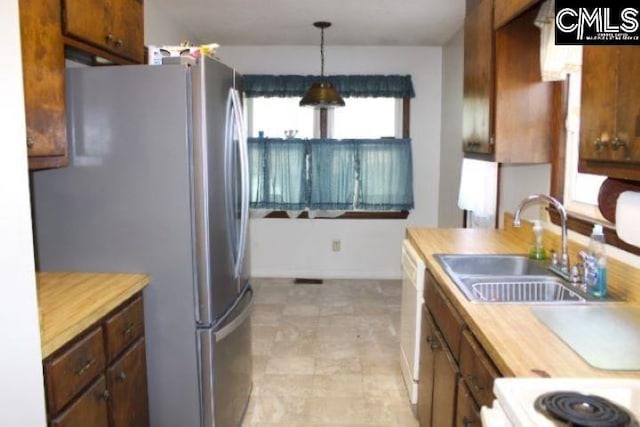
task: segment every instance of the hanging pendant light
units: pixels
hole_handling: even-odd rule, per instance
[[[329,27],[332,23],[320,21],[313,24],[313,25],[321,30],[321,74],[320,79],[313,83],[299,103],[300,106],[309,106],[317,108],[332,108],[346,105],[344,101],[332,83],[327,80],[324,76],[324,29]]]

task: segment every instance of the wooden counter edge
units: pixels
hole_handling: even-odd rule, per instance
[[[46,337],[42,323],[42,318],[40,319],[41,345],[42,360],[47,358],[79,335],[86,331],[98,321],[124,302],[143,290],[150,282],[150,276],[142,273],[132,273],[128,275],[133,279],[124,290],[106,297],[103,302],[93,309],[79,321],[69,325],[63,330],[50,337]]]

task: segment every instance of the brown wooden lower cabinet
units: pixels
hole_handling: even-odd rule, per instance
[[[86,391],[79,396],[68,408],[54,419],[50,424],[54,427],[81,427],[85,426],[100,427],[109,427],[108,408],[108,403],[109,393],[107,389],[104,376],[100,376],[98,380]]]
[[[142,322],[142,296],[138,295],[114,310],[81,335],[53,354],[43,362],[49,423],[51,427],[143,427],[149,426],[144,325],[127,321],[125,325],[130,323],[138,325],[134,328],[126,328],[128,343],[118,350],[110,349],[108,336],[112,335],[114,319],[129,318]]]
[[[425,305],[422,311],[422,321],[417,413],[420,427],[462,426],[466,427],[481,426],[478,408],[482,405],[490,405],[494,398],[492,391],[494,381],[500,374],[471,332],[466,327],[460,315],[450,301],[435,278],[427,271],[425,277]]]
[[[119,359],[109,368],[107,373],[108,385],[111,395],[112,427],[139,426],[145,426],[149,424],[148,417],[147,383],[146,376],[145,349],[145,340],[141,338]]]
[[[480,415],[480,411],[466,385],[462,377],[458,382],[456,405],[455,426],[460,427],[481,427],[482,425]]]

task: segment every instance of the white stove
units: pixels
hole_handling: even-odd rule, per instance
[[[494,393],[497,398],[492,408],[482,407],[481,414],[483,426],[492,427],[534,427],[554,427],[568,424],[554,417],[552,408],[547,408],[544,404],[557,399],[561,400],[568,398],[570,403],[564,406],[574,410],[578,415],[585,416],[590,414],[604,416],[599,405],[601,402],[608,409],[620,409],[627,414],[616,415],[617,419],[628,419],[630,423],[618,423],[606,424],[602,421],[598,421],[594,424],[581,424],[586,425],[639,426],[640,416],[640,379],[608,379],[604,378],[592,379],[558,378],[500,378],[494,382]],[[560,397],[557,393],[546,395],[552,392],[579,392]],[[588,395],[584,399],[580,399],[580,395]],[[593,396],[604,398],[604,401]],[[546,409],[547,415],[543,414]]]

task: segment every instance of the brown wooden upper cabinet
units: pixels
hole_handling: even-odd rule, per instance
[[[28,148],[29,162],[30,169],[38,169],[65,166],[67,162],[67,149],[64,76],[64,53],[63,38],[60,27],[60,0],[19,0],[23,71],[24,95],[27,134],[25,142]]]
[[[579,170],[583,172],[594,173],[617,178],[640,180],[640,103],[640,46],[584,46],[583,53],[580,136],[580,153]]]
[[[494,28],[498,28],[504,25],[529,8],[540,1],[538,0],[495,0],[494,17]]]
[[[88,45],[85,49],[91,52],[94,48],[96,54],[104,56],[108,59],[112,59],[109,54],[124,58],[136,63],[142,63],[144,59],[143,7],[142,0],[62,0],[62,19],[64,35],[67,37],[66,41],[76,47],[81,47],[76,42],[84,43]]]
[[[534,6],[494,31],[494,0],[467,0],[467,15],[465,19],[463,124],[463,150],[466,155],[504,163],[545,163],[550,161],[551,126],[553,114],[553,97],[554,83],[541,81],[540,64],[540,33],[534,22],[538,8]]]

